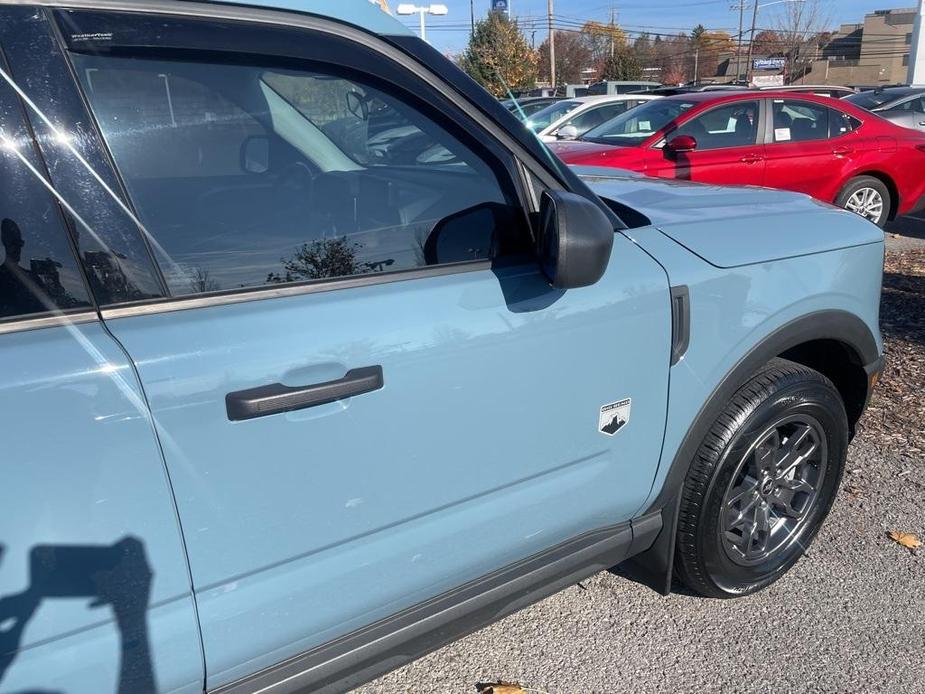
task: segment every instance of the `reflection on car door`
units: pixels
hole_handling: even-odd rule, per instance
[[[100,321],[61,207],[48,189],[44,167],[5,62],[45,46],[32,44],[18,25],[23,16],[35,17],[35,8],[0,6],[0,182],[0,431],[3,437],[0,458],[0,691],[5,692],[202,692],[203,670],[198,629],[187,563],[173,500],[153,426],[133,365]],[[77,244],[83,258],[95,252]]]
[[[70,45],[70,58],[142,222],[154,238],[168,289],[191,299],[103,311],[108,327],[133,358],[154,416],[184,525],[211,689],[345,635],[571,538],[628,521],[644,502],[654,478],[664,423],[671,324],[665,272],[623,236],[617,235],[614,268],[594,287],[564,292],[551,290],[521,244],[528,232],[508,153],[426,85],[369,48],[329,33],[221,23],[221,31],[187,31],[191,20],[131,14],[131,32],[119,31],[127,16],[72,11],[63,37],[120,36],[184,49],[133,56],[131,49],[97,52],[82,39]],[[348,103],[373,103],[394,134],[357,141]],[[175,168],[164,167],[158,148],[165,132],[178,132],[200,156],[177,158]],[[308,403],[321,385],[354,394],[336,401],[319,395],[309,409],[286,406],[294,387]],[[162,91],[148,90],[138,71],[161,76],[174,87],[169,106]],[[619,431],[602,431],[602,409],[610,404],[627,416]],[[234,164],[255,138],[263,144],[258,168]],[[208,42],[217,36],[236,52],[226,59]],[[92,88],[102,78],[138,92]],[[215,118],[223,122],[221,147],[212,132]],[[106,116],[118,107],[129,112],[116,120]],[[328,150],[342,147],[350,166]],[[178,174],[196,183],[181,187]]]
[[[690,118],[667,136],[668,140],[679,135],[692,135],[697,141],[696,150],[686,153],[672,154],[658,146],[646,153],[647,174],[659,177],[717,184],[762,185],[764,181],[764,148],[760,141],[761,123],[760,101],[737,101],[714,108]]]

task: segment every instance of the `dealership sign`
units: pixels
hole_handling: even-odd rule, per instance
[[[492,11],[502,13],[509,13],[508,0],[492,0],[491,7],[492,5]]]
[[[784,86],[784,75],[763,75],[759,76],[753,76],[752,83],[756,87],[775,87]]]
[[[769,59],[755,59],[753,62],[753,68],[756,70],[779,70],[784,68],[786,63],[785,58],[771,58]]]

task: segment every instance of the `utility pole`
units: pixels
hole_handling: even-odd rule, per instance
[[[694,55],[694,79],[693,81],[695,85],[699,82],[699,48],[696,48]]]
[[[610,49],[610,56],[613,60],[615,53],[615,26],[614,9],[611,4],[610,21],[610,34],[611,38]]]
[[[738,42],[736,56],[736,82],[740,81],[742,75],[741,64],[743,38],[744,10],[746,6],[746,0],[739,0],[738,6],[739,14]]]
[[[474,32],[474,0],[470,0],[470,40]]]
[[[548,35],[550,71],[550,83],[554,91],[556,87],[555,47],[553,21],[553,0],[547,0],[547,18],[549,37]]]
[[[909,84],[916,85],[925,85],[925,0],[920,0],[920,5],[913,35],[913,39],[910,48],[909,70],[907,80]]]
[[[755,36],[759,6],[758,0],[754,0],[754,4],[748,50],[748,56],[746,68],[746,82],[751,85],[753,47]]]

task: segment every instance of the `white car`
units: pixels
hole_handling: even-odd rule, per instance
[[[530,128],[545,142],[553,142],[563,139],[576,139],[591,129],[642,103],[661,97],[642,94],[623,94],[580,97],[557,102],[531,115],[525,124]]]

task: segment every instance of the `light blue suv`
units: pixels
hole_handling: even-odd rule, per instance
[[[791,193],[672,183],[563,167],[504,109],[450,63],[376,6],[360,0],[291,0],[203,3],[172,0],[11,1],[0,3],[0,365],[0,692],[341,692],[620,561],[658,591],[669,591],[673,574],[704,596],[733,597],[763,589],[793,566],[818,529],[835,497],[849,441],[882,365],[878,318],[883,246],[881,230],[861,218]]]

